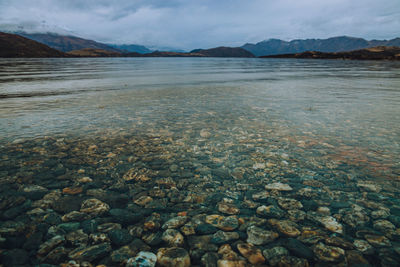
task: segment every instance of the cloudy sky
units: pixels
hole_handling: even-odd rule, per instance
[[[184,49],[205,48],[223,45],[230,46],[239,46],[247,42],[256,42],[271,38],[290,40],[300,38],[323,38],[342,35],[361,37],[368,39],[389,39],[400,36],[400,0],[207,0],[0,0],[0,30],[20,25],[29,30],[70,32],[76,35],[104,42],[119,43],[133,43],[156,47],[171,47]]]

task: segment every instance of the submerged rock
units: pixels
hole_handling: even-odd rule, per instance
[[[261,216],[267,218],[277,218],[277,219],[281,218],[285,215],[285,211],[282,210],[278,207],[273,205],[265,206],[264,205],[257,208],[256,213]]]
[[[101,244],[88,247],[84,247],[78,248],[74,250],[69,253],[69,257],[74,260],[83,261],[88,261],[90,262],[103,257],[107,255],[111,250],[111,247],[109,243],[103,243]]]
[[[299,236],[301,232],[295,227],[298,226],[294,223],[288,220],[286,220],[280,221],[275,219],[271,219],[267,221],[269,222],[269,224],[273,226],[278,232],[285,236],[291,237],[295,237]]]
[[[326,245],[322,243],[318,243],[314,248],[313,250],[315,255],[319,260],[327,262],[340,262],[344,260],[345,258],[345,251],[342,249],[337,247],[329,246]]]
[[[178,231],[174,229],[167,229],[162,235],[162,240],[168,244],[170,246],[175,247],[179,247],[184,245],[184,238],[182,234]]]
[[[162,229],[175,229],[184,225],[188,219],[188,217],[186,216],[179,216],[172,218],[165,223],[163,224]]]
[[[236,232],[226,232],[219,230],[212,236],[211,243],[218,244],[222,244],[229,243],[240,238],[239,234]]]
[[[138,253],[138,255],[134,258],[129,258],[126,264],[126,267],[156,267],[157,257],[154,253],[142,251]]]
[[[303,244],[303,243],[296,239],[290,238],[289,238],[283,242],[283,246],[288,250],[289,250],[291,254],[300,258],[304,258],[310,260],[312,260],[314,257],[314,252],[307,246]]]
[[[239,243],[237,246],[237,248],[242,255],[246,258],[247,258],[250,263],[255,265],[264,263],[265,261],[265,259],[260,249],[256,248],[254,245],[246,243]]]
[[[219,258],[217,253],[207,252],[201,258],[201,262],[204,267],[217,267],[217,263]]]
[[[226,217],[219,215],[208,215],[205,220],[207,224],[209,224],[215,227],[224,231],[232,231],[238,228],[239,224],[238,220],[236,216],[230,216]]]
[[[289,251],[286,248],[277,246],[279,247],[275,247],[268,249],[263,250],[263,255],[269,264],[273,266],[277,265],[283,256],[285,256],[289,255]]]
[[[188,253],[185,249],[181,248],[171,247],[173,248],[160,248],[157,253],[157,261],[160,266],[171,267],[189,267],[191,264],[190,257]]]
[[[226,214],[231,215],[239,214],[240,212],[239,207],[238,209],[235,205],[228,203],[219,203],[218,206],[218,210],[222,213]]]
[[[85,213],[89,214],[93,216],[97,216],[109,211],[110,207],[105,203],[97,199],[87,199],[82,203],[80,211],[84,213]]]
[[[271,242],[275,240],[279,236],[276,232],[265,230],[256,226],[250,226],[247,230],[247,236],[248,234],[247,242],[254,245],[263,245]]]
[[[58,235],[41,244],[37,253],[39,254],[37,255],[41,255],[43,256],[47,254],[53,249],[61,244],[62,244],[66,241],[65,240],[64,236]]]
[[[243,260],[230,260],[220,259],[219,261],[218,259],[217,266],[220,267],[246,267],[246,262]]]
[[[319,219],[320,223],[322,223],[326,229],[327,229],[333,232],[341,234],[343,233],[343,226],[339,223],[338,223],[334,217],[328,216],[326,216]]]
[[[108,235],[113,245],[120,246],[126,245],[130,243],[133,239],[128,230],[124,229],[115,229],[108,232]]]
[[[290,185],[281,183],[279,182],[274,182],[276,183],[272,183],[265,186],[265,189],[269,190],[286,191],[292,191],[293,189]]]

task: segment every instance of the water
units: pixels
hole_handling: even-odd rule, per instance
[[[277,205],[275,200],[284,197],[300,200],[307,198],[299,193],[301,188],[310,188],[317,193],[310,198],[320,206],[330,207],[330,211],[323,216],[333,216],[344,228],[339,234],[347,240],[369,240],[365,236],[356,233],[358,229],[367,229],[370,235],[385,237],[390,244],[377,245],[370,241],[377,251],[363,256],[372,264],[387,265],[382,255],[389,261],[397,259],[400,215],[399,185],[400,167],[400,62],[270,59],[158,58],[90,59],[0,59],[0,174],[3,186],[2,199],[2,213],[25,204],[29,205],[14,215],[3,215],[3,221],[41,221],[32,215],[27,219],[24,214],[36,207],[55,209],[58,217],[64,215],[69,209],[54,208],[57,204],[42,204],[40,199],[26,199],[17,204],[5,203],[11,192],[24,192],[26,185],[33,184],[43,186],[49,191],[69,187],[83,189],[78,195],[83,199],[94,196],[112,206],[137,212],[137,207],[160,212],[164,219],[174,216],[178,211],[193,211],[205,207],[204,214],[222,213],[209,198],[219,192],[241,209],[240,214],[248,220],[257,214],[256,207],[250,208],[243,204],[248,200],[254,201],[256,206],[267,204],[250,194],[264,191],[265,185],[275,182],[289,184],[294,190],[289,192],[273,190],[267,203]],[[124,188],[120,193],[134,199],[144,195],[151,196],[156,203],[132,206],[132,202],[115,205],[92,191],[97,189],[110,190],[117,184]],[[294,221],[301,232],[310,225],[324,230],[326,235],[333,234],[318,223],[311,223],[319,218],[314,211],[303,207],[306,218],[292,218],[290,211],[278,219]],[[334,202],[344,202],[350,205],[340,210],[332,207]],[[371,215],[376,209],[388,212],[387,216]],[[360,206],[362,215],[355,219],[350,216]],[[160,195],[150,193],[153,187],[166,191]],[[78,180],[88,176],[94,181],[88,184]],[[181,190],[181,197],[173,196],[174,188]],[[315,256],[310,265],[321,261],[321,257]],[[379,221],[389,222],[389,226],[379,227]],[[316,246],[301,237],[297,237],[311,247]],[[67,191],[58,196],[62,199],[69,195]],[[151,246],[153,251],[166,244]],[[369,202],[383,204],[379,209]],[[191,252],[191,246],[185,243],[184,248]],[[71,250],[75,247],[70,244],[64,246]],[[173,211],[166,211],[166,207],[174,207]],[[353,224],[352,220],[366,222]],[[13,234],[2,231],[6,237]],[[283,232],[279,240],[285,240]],[[113,251],[119,247],[113,243]]]

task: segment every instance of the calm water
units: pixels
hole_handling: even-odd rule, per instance
[[[250,192],[262,191],[266,184],[276,181],[286,183],[297,189],[302,186],[312,188],[320,192],[313,200],[320,206],[328,206],[335,202],[344,202],[352,205],[363,198],[373,203],[385,201],[382,208],[390,213],[386,216],[372,216],[373,206],[357,202],[365,211],[365,224],[353,226],[348,216],[358,207],[344,205],[344,210],[335,210],[332,206],[330,213],[344,228],[343,237],[351,242],[365,239],[376,248],[375,252],[363,255],[370,263],[384,265],[381,247],[392,249],[386,258],[396,260],[400,218],[399,182],[400,174],[400,62],[250,59],[175,58],[117,59],[0,59],[0,174],[5,184],[17,181],[20,185],[14,190],[21,191],[26,184],[36,184],[51,190],[73,187],[82,188],[82,183],[76,179],[88,176],[98,183],[94,186],[84,187],[79,196],[94,195],[87,190],[99,187],[106,189],[119,181],[127,181],[129,189],[123,193],[134,199],[144,195],[154,186],[162,187],[157,179],[172,179],[174,186],[187,190],[185,198],[192,193],[206,197],[217,192],[227,192],[225,196],[240,206]],[[357,226],[370,229],[370,234],[387,238],[390,244],[379,246],[362,236],[356,235]],[[140,191],[125,175],[132,169],[153,179],[144,181]],[[290,218],[301,231],[313,221],[309,217],[306,221]],[[150,195],[154,198],[166,199],[166,206],[175,206],[186,201]],[[3,216],[3,220],[24,221],[18,212],[15,216]],[[388,221],[394,228],[377,226],[376,220]],[[296,193],[276,193],[295,199],[303,199]],[[214,209],[216,203],[204,201],[201,205]],[[53,207],[60,217],[67,212]],[[34,203],[25,212],[36,207],[49,208]],[[311,265],[322,259],[316,255]],[[175,185],[181,180],[187,181],[185,185]],[[247,198],[258,203],[257,197]],[[7,211],[7,205],[2,205],[3,212]],[[316,245],[302,240],[310,247]],[[129,203],[119,208],[130,208]],[[246,189],[237,184],[247,185]],[[172,217],[173,213],[164,212]]]

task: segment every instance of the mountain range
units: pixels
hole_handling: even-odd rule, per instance
[[[368,41],[362,38],[358,38],[345,36],[339,36],[326,39],[303,39],[293,40],[289,42],[278,39],[270,39],[254,44],[247,43],[241,47],[257,56],[262,56],[284,54],[300,53],[308,51],[331,52],[338,52],[349,51],[373,47],[380,46],[400,46],[400,38],[396,38],[391,40],[374,40]]]
[[[262,56],[284,54],[291,54],[300,53],[308,51],[331,52],[337,52],[350,51],[379,46],[400,46],[400,38],[396,38],[391,40],[366,40],[362,38],[358,38],[345,36],[339,36],[326,39],[298,39],[290,41],[286,41],[278,39],[271,39],[259,42],[255,44],[248,43],[240,47],[257,56]],[[20,35],[47,45],[60,51],[67,52],[89,48],[121,53],[128,53],[133,52],[141,54],[146,54],[155,51],[142,45],[134,44],[106,44],[91,40],[69,35],[62,35],[54,33],[38,33],[16,32]],[[164,49],[161,51],[185,53],[184,51],[178,50]],[[200,49],[196,49],[191,51],[192,53]]]
[[[29,33],[19,32],[18,35],[3,33],[0,36],[0,57],[245,57],[283,55],[283,57],[316,58],[352,58],[353,56],[334,55],[325,53],[333,53],[358,50],[379,46],[391,47],[392,46],[400,46],[400,38],[389,40],[374,40],[368,41],[364,39],[344,36],[325,39],[317,39],[295,40],[288,42],[277,39],[272,39],[254,44],[246,44],[241,47],[220,47],[208,49],[196,49],[189,52],[165,51],[157,51],[151,52],[151,50],[141,45],[122,45],[106,44],[70,35],[61,35],[53,33]],[[398,59],[397,55],[391,56],[386,50],[379,52],[364,51],[359,55],[365,59],[371,56],[376,59]],[[319,53],[303,53],[308,51],[316,51]]]

